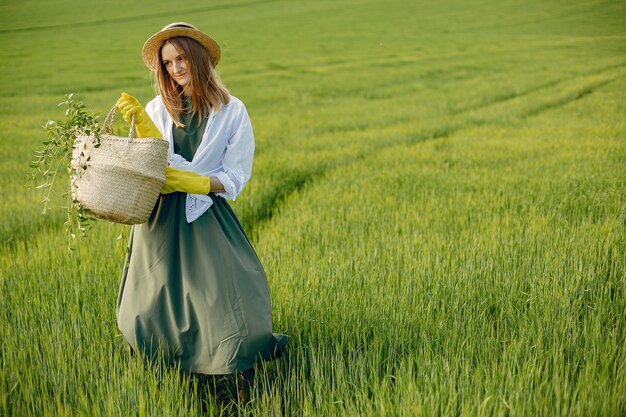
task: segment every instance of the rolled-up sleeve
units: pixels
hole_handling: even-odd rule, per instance
[[[255,146],[253,132],[251,122],[246,109],[243,103],[239,102],[238,110],[233,118],[231,133],[227,144],[222,162],[222,170],[215,174],[224,187],[224,192],[216,194],[228,200],[234,200],[242,191],[245,185],[251,177],[252,166]]]

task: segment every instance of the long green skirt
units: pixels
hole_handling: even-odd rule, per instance
[[[121,281],[117,306],[118,326],[132,348],[149,358],[162,358],[172,366],[179,366],[182,371],[206,374],[224,374],[240,372],[253,367],[255,361],[272,359],[283,348],[288,336],[273,333],[268,282],[261,264],[231,208],[221,197],[211,194],[214,203],[201,217],[189,224],[185,218],[185,192],[161,195],[148,222],[133,227]]]

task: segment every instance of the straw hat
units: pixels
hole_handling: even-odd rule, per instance
[[[146,66],[153,71],[157,71],[159,64],[159,53],[164,41],[173,37],[184,36],[195,40],[205,47],[211,59],[211,64],[215,67],[219,61],[221,54],[220,47],[216,41],[196,28],[191,24],[183,22],[176,22],[167,25],[160,31],[151,36],[145,43],[142,50],[142,54],[143,60]]]

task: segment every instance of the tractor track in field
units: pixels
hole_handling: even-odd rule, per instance
[[[526,119],[557,108],[562,107],[573,102],[581,99],[588,95],[590,95],[598,89],[614,82],[623,77],[625,75],[622,75],[597,82],[582,88],[574,94],[564,97],[561,99],[557,99],[535,108],[529,109],[521,114],[521,119]]]
[[[251,6],[264,4],[282,0],[259,0],[240,3],[217,5],[196,8],[184,9],[178,9],[174,11],[149,13],[137,15],[81,22],[66,23],[51,25],[35,26],[18,28],[0,29],[0,35],[10,33],[27,32],[74,28],[81,27],[90,27],[114,23],[133,22],[142,19],[146,19],[172,16],[173,14],[201,13],[219,10],[231,9]]]
[[[377,152],[400,145],[415,144],[427,141],[446,138],[463,130],[486,125],[495,125],[499,123],[500,119],[489,120],[488,118],[481,118],[467,123],[453,121],[448,125],[436,130],[419,134],[401,139],[394,143],[381,146],[374,146],[344,162],[333,165],[331,169],[321,167],[300,176],[287,187],[279,187],[272,192],[269,197],[265,198],[263,204],[256,206],[252,213],[242,218],[242,222],[250,232],[251,236],[256,237],[261,226],[271,220],[282,205],[289,197],[303,188],[314,179],[319,179],[329,172],[341,169],[363,160]],[[624,77],[626,73],[619,74],[599,81],[586,83],[571,93],[555,97],[538,105],[517,113],[514,119],[521,121],[564,106],[588,96],[600,88],[610,84]],[[484,109],[494,105],[499,105],[508,101],[550,88],[576,79],[600,75],[611,70],[626,67],[623,63],[597,69],[555,82],[546,83],[541,86],[533,87],[506,100],[496,97],[488,103],[483,103],[477,106],[465,109],[463,113]],[[412,121],[404,121],[385,126],[389,127],[405,125]],[[345,131],[366,131],[367,127],[366,128],[348,129]]]
[[[550,81],[527,89],[519,92],[506,93],[500,96],[496,97],[492,100],[486,103],[466,107],[457,109],[451,112],[452,115],[461,114],[483,109],[494,105],[526,96],[536,92],[550,88],[566,82],[574,80],[578,78],[599,75],[607,71],[626,67],[626,62],[609,65],[596,69],[588,71],[569,77]]]

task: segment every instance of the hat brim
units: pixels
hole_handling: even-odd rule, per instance
[[[182,27],[176,27],[174,28],[166,29],[156,33],[149,38],[145,43],[142,49],[142,57],[145,64],[150,70],[156,72],[160,64],[159,54],[164,41],[171,38],[181,36],[187,37],[195,40],[201,44],[206,49],[209,54],[212,66],[215,67],[220,60],[221,52],[219,44],[213,39],[207,35],[195,29]]]

